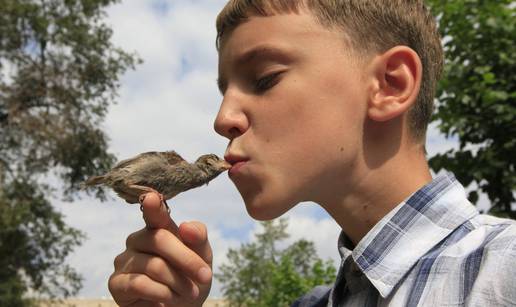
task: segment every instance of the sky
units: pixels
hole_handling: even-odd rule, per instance
[[[110,137],[109,150],[121,160],[145,151],[158,150],[175,150],[187,160],[192,161],[202,154],[213,153],[223,156],[227,141],[213,131],[213,121],[220,105],[221,97],[216,87],[217,69],[217,54],[215,48],[215,19],[226,0],[126,0],[109,8],[105,22],[113,28],[113,43],[129,52],[136,52],[144,62],[123,76],[116,104],[111,107],[102,127]],[[68,224],[84,232],[88,239],[66,260],[84,276],[84,286],[78,296],[85,298],[110,297],[106,282],[113,271],[113,258],[124,250],[126,237],[144,226],[139,207],[114,198],[114,193],[111,199],[102,203],[95,199],[84,196],[79,200],[69,203],[57,201],[57,210],[62,212]],[[190,192],[181,194],[169,202],[172,216],[178,224],[185,221],[198,220],[206,224],[214,254],[214,272],[225,261],[228,248],[238,248],[242,243],[247,242],[260,230],[260,225],[247,215],[242,199],[226,174],[222,174],[208,185]],[[321,209],[311,203],[302,203],[285,215],[289,220],[288,232],[292,235],[286,244],[302,238],[314,241],[320,258],[334,260],[337,266],[339,262],[336,242],[340,231],[338,225]],[[432,125],[429,134],[427,148],[430,155],[456,146],[456,140],[445,140]],[[210,296],[221,297],[220,285],[215,279]]]

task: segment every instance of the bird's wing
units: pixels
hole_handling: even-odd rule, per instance
[[[112,171],[113,170],[121,169],[129,165],[133,164],[137,164],[140,160],[144,160],[155,157],[156,158],[160,158],[162,153],[154,151],[151,152],[148,152],[142,153],[132,158],[126,159],[121,161],[113,167]]]
[[[167,161],[170,165],[172,165],[185,161],[177,152],[173,151],[168,151],[166,152],[162,152],[160,153]]]

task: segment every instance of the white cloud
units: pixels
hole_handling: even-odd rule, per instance
[[[81,247],[77,248],[67,261],[84,276],[84,287],[78,296],[95,298],[110,296],[107,287],[107,280],[113,269],[113,261],[115,256],[125,249],[125,239],[128,234],[142,228],[143,224],[137,206],[130,206],[118,201],[112,201],[104,203],[87,199],[70,203],[57,202],[57,207],[65,216],[68,224],[84,232],[88,236]]]
[[[428,153],[428,157],[432,157],[436,154],[443,153],[451,149],[458,149],[458,140],[454,137],[447,139],[445,137],[438,129],[436,121],[429,125],[427,135],[427,141],[426,148]]]
[[[332,259],[337,267],[340,263],[340,258],[337,247],[337,241],[341,230],[337,223],[330,217],[319,220],[309,216],[301,215],[297,215],[294,210],[293,214],[287,215],[289,218],[289,224],[287,231],[291,236],[289,239],[289,243],[302,239],[308,240],[314,242],[318,256],[323,259]]]
[[[333,259],[336,264],[340,264],[340,259],[337,247],[337,241],[341,230],[339,225],[325,212],[316,204],[307,202],[299,204],[284,215],[288,222],[288,226],[286,231],[290,237],[280,243],[280,249],[290,245],[294,242],[303,239],[314,242],[318,257],[325,259]],[[263,232],[263,227],[256,221],[253,228],[249,233],[246,241],[255,241],[256,234]]]

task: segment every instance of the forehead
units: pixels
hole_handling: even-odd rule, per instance
[[[251,13],[245,18],[241,20],[234,26],[224,31],[224,33],[220,39],[220,51],[227,49],[228,41],[232,41],[236,40],[243,41],[249,41],[254,38],[258,39],[262,39],[275,34],[279,34],[287,32],[291,34],[296,33],[305,33],[314,28],[315,24],[313,15],[309,12],[304,10],[293,13],[276,13],[268,15],[262,15]],[[275,32],[267,32],[270,30],[275,30]]]
[[[296,13],[280,14],[268,16],[251,16],[242,22],[232,30],[225,33],[220,42],[219,57],[219,77],[224,78],[225,72],[229,67],[240,65],[247,61],[251,61],[261,55],[270,55],[276,51],[281,51],[288,53],[302,55],[308,44],[314,47],[318,45],[323,49],[329,41],[340,42],[341,44],[343,35],[341,31],[324,27],[317,22],[315,18],[311,13],[304,11],[300,11]],[[276,52],[277,56],[281,53]]]

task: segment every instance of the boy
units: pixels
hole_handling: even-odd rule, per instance
[[[218,17],[219,85],[223,99],[215,124],[215,130],[230,141],[224,158],[233,165],[228,174],[243,197],[249,215],[259,220],[277,218],[301,201],[314,201],[330,213],[343,230],[338,245],[343,260],[333,287],[318,287],[295,302],[294,306],[440,306],[448,305],[497,306],[516,305],[516,223],[512,221],[481,215],[467,200],[462,187],[450,173],[432,179],[425,157],[425,132],[431,114],[434,90],[442,68],[442,50],[434,21],[420,0],[322,0],[314,1],[270,0],[233,0],[228,3]],[[208,295],[211,281],[211,250],[204,225],[198,222],[176,225],[162,208],[158,195],[148,193],[143,202],[144,217],[148,227],[130,235],[127,240],[127,249],[115,259],[115,271],[109,281],[110,290],[119,305],[127,306],[200,306]]]

